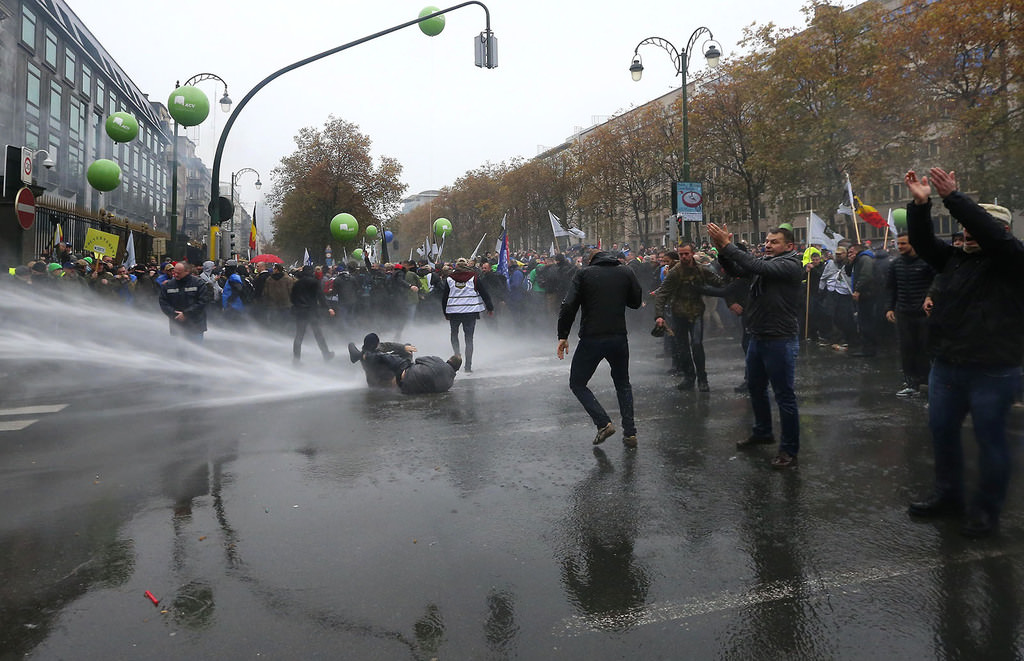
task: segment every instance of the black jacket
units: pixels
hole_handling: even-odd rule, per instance
[[[303,274],[292,287],[290,297],[294,312],[298,315],[306,315],[313,314],[317,308],[327,309],[328,305],[320,281],[313,276]]]
[[[719,253],[719,259],[726,271],[735,276],[751,275],[748,303],[744,310],[744,322],[748,331],[755,336],[768,339],[795,338],[799,333],[799,312],[802,307],[801,284],[804,278],[804,269],[800,254],[793,250],[778,256],[758,258],[729,243]]]
[[[558,339],[567,339],[578,310],[582,307],[579,337],[592,337],[626,335],[625,308],[639,309],[642,303],[642,291],[634,271],[621,264],[611,253],[601,252],[595,255],[588,266],[575,272],[561,305],[557,325]]]
[[[931,218],[931,202],[921,205],[910,202],[907,217],[909,239],[916,252],[942,275],[933,297],[934,306],[929,319],[929,348],[933,356],[949,363],[979,366],[1021,366],[1024,350],[1024,245],[971,199],[957,191],[944,198],[944,204],[954,219],[960,222],[982,248],[979,252],[969,253],[954,247],[935,236]]]
[[[159,302],[162,311],[170,320],[171,328],[180,327],[185,331],[191,333],[201,333],[207,330],[206,306],[212,301],[213,295],[211,286],[203,279],[190,273],[180,281],[172,277],[165,281],[161,286]],[[182,311],[186,317],[184,322],[175,321],[176,311]]]
[[[935,275],[935,270],[924,260],[918,256],[900,255],[889,262],[888,273],[889,302],[885,310],[897,312],[902,315],[915,316],[925,316],[922,306]]]

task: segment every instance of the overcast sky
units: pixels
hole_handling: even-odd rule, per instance
[[[403,163],[407,195],[448,185],[469,170],[519,156],[528,158],[607,117],[660,96],[680,84],[669,54],[654,45],[641,49],[645,70],[642,82],[632,82],[628,69],[635,46],[644,38],[658,35],[682,49],[696,27],[710,27],[726,56],[741,53],[738,45],[745,27],[773,22],[782,27],[803,27],[802,1],[725,0],[713,2],[654,0],[608,3],[573,0],[487,0],[493,31],[499,42],[499,68],[492,70],[474,67],[473,40],[486,27],[484,9],[474,4],[449,13],[442,35],[427,38],[415,25],[287,73],[260,91],[240,114],[227,141],[222,166],[225,181],[231,172],[249,166],[261,173],[265,193],[271,185],[271,170],[295,148],[293,137],[302,126],[321,127],[331,113],[355,124],[372,139],[373,156],[388,155]],[[428,3],[387,0],[363,2],[296,0],[277,2],[229,0],[67,0],[70,6],[143,92],[165,103],[176,82],[205,71],[224,77],[235,105],[263,78],[291,63],[415,18]],[[213,81],[199,84],[211,99],[211,115],[197,135],[200,155],[211,166],[218,136],[228,116],[219,110],[220,87]],[[259,197],[251,174],[240,178],[240,197],[248,208]],[[690,66],[691,75],[706,65],[701,55]]]

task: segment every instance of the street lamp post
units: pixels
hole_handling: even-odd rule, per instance
[[[234,208],[236,183],[243,174],[251,172],[256,175],[257,179],[254,185],[258,191],[262,186],[261,176],[256,169],[246,167],[232,173],[231,178],[230,199]],[[235,231],[234,214],[234,210],[232,214],[230,231]],[[213,234],[211,224],[211,242]]]
[[[486,20],[485,29],[474,41],[476,66],[491,69],[497,67],[497,42],[490,27],[490,15],[487,6],[477,0],[469,1],[431,13],[317,54],[287,66],[271,74],[260,82],[248,92],[228,119],[218,142],[213,165],[211,189],[211,227],[220,225],[220,213],[218,199],[220,197],[219,184],[220,167],[226,140],[235,120],[248,102],[265,86],[282,75],[308,64],[407,27],[415,25],[469,5],[478,5],[484,10]]]
[[[705,34],[709,37],[704,43],[707,48],[704,54],[709,66],[713,68],[717,67],[721,52],[709,28],[705,27],[699,27],[691,35],[684,50],[679,50],[669,41],[659,37],[650,37],[641,41],[635,49],[633,59],[629,69],[634,81],[640,81],[643,70],[643,64],[638,51],[641,46],[651,44],[659,46],[669,54],[676,68],[676,73],[681,77],[682,91],[682,118],[683,162],[682,173],[684,181],[690,181],[690,172],[687,105],[687,87],[686,80],[688,65],[688,57],[700,36]]]
[[[178,214],[177,209],[178,191],[178,136],[179,124],[175,119],[174,124],[172,186],[170,224],[170,245],[169,249],[172,257],[175,257],[178,227]],[[228,95],[228,85],[221,77],[211,73],[200,73],[186,80],[185,87],[206,80],[218,80],[224,87],[224,93],[219,103],[223,112],[230,112],[232,101]],[[178,80],[175,85],[176,89],[182,86]]]

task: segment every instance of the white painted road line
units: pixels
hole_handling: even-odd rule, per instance
[[[5,421],[0,421],[0,432],[9,431],[16,431],[24,429],[34,423],[38,421],[38,419],[26,419],[28,420]]]
[[[804,599],[855,590],[873,582],[897,579],[936,570],[940,566],[965,564],[996,557],[1021,555],[1024,549],[1011,546],[1006,548],[969,551],[949,558],[930,560],[918,559],[852,571],[837,572],[812,578],[774,581],[740,593],[727,591],[683,602],[666,602],[639,607],[626,613],[593,617],[574,616],[563,620],[555,629],[555,634],[572,637],[591,632],[660,623],[684,621],[693,617],[789,599],[798,594]]]
[[[55,405],[50,405],[30,406],[4,409],[0,409],[0,416],[37,415],[35,414],[55,413],[60,411],[67,407],[67,404],[59,404]]]

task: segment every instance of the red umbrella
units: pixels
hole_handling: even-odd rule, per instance
[[[261,254],[249,260],[254,263],[263,262],[275,263],[279,264],[283,264],[283,260],[277,256],[272,254]]]

